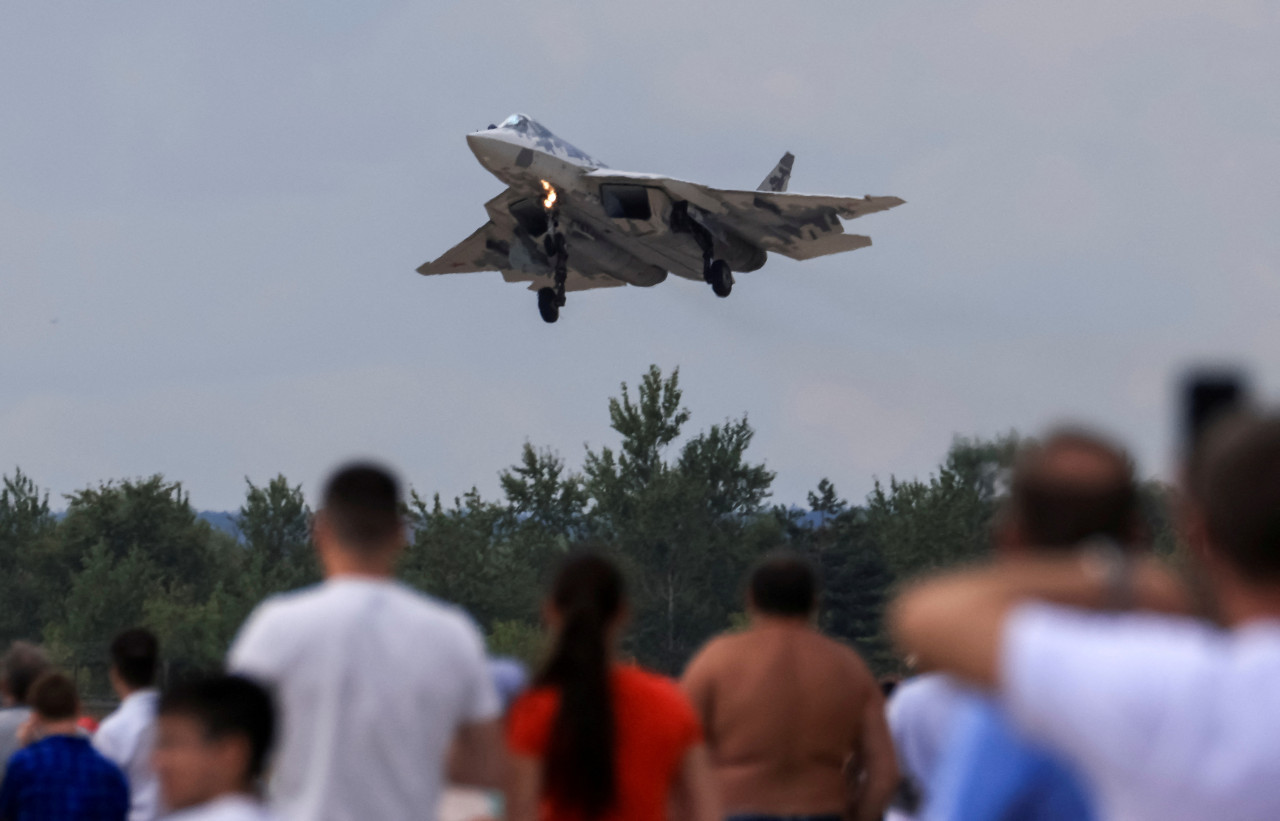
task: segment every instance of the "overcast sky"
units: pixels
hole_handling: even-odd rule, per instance
[[[775,500],[796,503],[824,475],[858,501],[876,478],[926,476],[955,436],[1037,431],[1063,418],[1099,424],[1135,448],[1144,474],[1169,470],[1176,375],[1190,361],[1242,361],[1267,395],[1280,391],[1280,12],[1268,0],[972,0],[968,2],[373,2],[65,3],[3,2],[0,78],[0,472],[19,466],[57,496],[103,479],[161,474],[184,481],[200,509],[237,508],[248,477],[261,484],[280,471],[313,494],[329,467],[348,455],[374,455],[395,464],[421,492],[497,491],[497,475],[529,440],[580,464],[584,445],[613,444],[605,400],[654,364],[680,368],[695,429],[747,412],[758,433],[751,453],[777,471]],[[872,248],[803,263],[774,257],[721,301],[706,286],[673,278],[662,285],[574,294],[556,326],[539,320],[534,295],[492,273],[422,278],[413,270],[477,229],[501,185],[473,160],[463,135],[520,110],[614,168],[663,173],[725,187],[754,188],[787,149],[797,154],[792,192],[899,195],[907,205],[848,225],[875,240]]]

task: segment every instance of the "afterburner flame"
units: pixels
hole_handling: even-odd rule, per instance
[[[555,204],[558,197],[557,191],[552,184],[545,180],[541,180],[541,184],[547,194],[543,202],[544,208],[551,209]]]

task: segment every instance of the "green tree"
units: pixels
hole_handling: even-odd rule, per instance
[[[179,601],[199,604],[215,589],[235,542],[199,520],[180,484],[157,475],[146,479],[108,482],[69,495],[66,515],[57,527],[55,553],[59,560],[56,576],[47,587],[63,589],[63,595],[46,601],[46,639],[70,666],[97,670],[91,682],[91,691],[105,692],[106,649],[111,639],[122,630],[147,623],[148,601],[166,591]],[[186,649],[169,645],[164,652],[171,658],[183,655]]]
[[[819,614],[819,626],[827,633],[852,644],[878,673],[887,673],[898,666],[882,623],[882,613],[894,578],[868,528],[866,510],[851,506],[838,495],[833,484],[825,478],[808,494],[809,512],[776,507],[775,515],[786,531],[789,547],[814,561],[822,579],[823,591]]]
[[[503,506],[485,501],[474,487],[446,509],[437,493],[429,505],[415,492],[411,493],[409,517],[413,533],[413,540],[400,568],[400,575],[408,583],[461,606],[486,630],[499,621],[510,620],[534,621],[540,593],[537,581],[537,568],[530,566],[503,535],[503,526],[508,514]]]
[[[747,464],[744,456],[754,434],[746,419],[730,420],[688,440],[673,461],[665,458],[691,415],[682,403],[678,369],[665,379],[656,365],[642,378],[635,400],[624,383],[620,397],[609,400],[611,426],[622,438],[617,454],[609,447],[586,454],[585,487],[593,504],[589,518],[591,536],[612,548],[630,572],[634,588],[631,648],[643,662],[674,673],[702,641],[729,626],[729,614],[738,609],[739,578],[752,558],[781,540],[781,533],[771,519],[759,515],[774,476],[762,465]]]
[[[937,474],[924,481],[900,481],[892,477],[887,488],[877,480],[867,502],[866,512],[869,531],[895,576],[904,579],[929,571],[972,561],[988,555],[990,548],[990,526],[1018,445],[1018,437],[1013,433],[990,441],[957,438]]]
[[[263,594],[291,589],[316,582],[320,577],[310,533],[312,513],[305,501],[300,484],[293,487],[281,473],[263,486],[258,486],[246,478],[246,498],[236,517],[236,524],[252,562],[246,569],[254,571],[255,581]]]
[[[48,493],[40,490],[34,481],[16,468],[13,476],[3,476],[0,485],[0,566],[5,569],[0,575],[0,641],[4,645],[15,639],[39,640],[43,626],[40,617],[40,603],[56,591],[46,589],[45,578],[56,522],[48,504]]]

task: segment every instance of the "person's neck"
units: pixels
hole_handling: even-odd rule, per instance
[[[66,719],[57,721],[41,721],[40,726],[40,731],[43,737],[58,736],[78,736],[80,733],[80,729],[77,723],[77,719]]]
[[[1235,628],[1255,621],[1272,620],[1280,620],[1280,587],[1238,583],[1219,597],[1218,604],[1221,621],[1226,627]]]
[[[752,628],[781,627],[795,629],[813,629],[812,615],[794,616],[787,616],[776,614],[754,612],[749,615]]]
[[[330,557],[326,564],[326,578],[330,579],[347,578],[356,578],[382,580],[393,578],[394,572],[394,563],[376,558],[365,558],[341,553]]]

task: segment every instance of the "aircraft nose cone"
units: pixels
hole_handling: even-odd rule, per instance
[[[466,138],[469,147],[482,165],[491,171],[495,171],[510,164],[514,159],[519,148],[500,136],[496,135],[494,130],[469,133]]]

